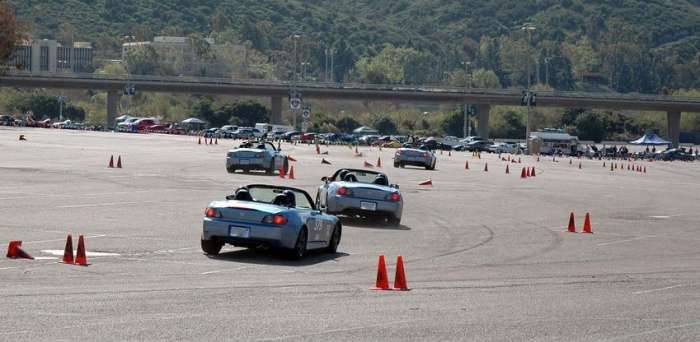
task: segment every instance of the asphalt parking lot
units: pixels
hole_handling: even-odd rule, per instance
[[[329,155],[317,156],[313,146],[282,144],[283,151],[295,157],[296,181],[262,174],[227,174],[224,154],[233,142],[220,140],[218,145],[198,145],[195,137],[0,128],[0,242],[23,240],[23,248],[38,260],[0,259],[0,341],[162,341],[185,340],[226,341],[250,340],[523,341],[700,341],[700,165],[696,163],[639,162],[648,172],[612,171],[597,160],[579,160],[521,157],[522,164],[503,162],[494,155],[482,154],[481,160],[466,152],[438,155],[437,170],[391,168],[392,150],[360,147],[363,157],[355,157],[350,149],[340,146],[321,147]],[[400,183],[405,202],[402,226],[393,228],[346,220],[338,255],[314,254],[298,262],[274,254],[226,246],[219,257],[206,257],[199,248],[203,210],[209,201],[223,198],[238,186],[250,183],[272,183],[302,187],[314,197],[321,178],[341,167],[361,168],[365,159],[374,164],[379,156],[391,183]],[[385,254],[392,283],[397,255],[403,255],[410,292],[373,291],[378,255]],[[58,263],[67,234],[85,235],[90,266],[83,267]],[[579,230],[586,212],[591,212],[593,234],[566,233],[569,213],[574,211]],[[523,166],[536,166],[537,177],[520,179]],[[106,168],[111,155],[122,157],[123,169]],[[432,179],[433,187],[417,186],[425,179]],[[18,134],[26,134],[28,141],[17,141]],[[333,165],[321,165],[322,156]]]

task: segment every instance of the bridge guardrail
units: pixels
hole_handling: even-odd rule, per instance
[[[122,81],[126,82],[133,81],[194,83],[203,84],[235,85],[246,86],[269,86],[323,89],[331,88],[336,89],[363,90],[433,93],[501,95],[506,96],[520,96],[524,89],[470,88],[445,86],[425,85],[420,86],[352,83],[314,82],[296,82],[273,80],[245,79],[236,80],[227,78],[181,76],[124,75],[109,75],[86,73],[67,73],[63,74],[45,73],[11,72],[3,76],[15,76],[31,78],[49,78],[88,79],[110,81]],[[624,100],[654,102],[673,102],[700,103],[700,98],[647,94],[597,93],[562,91],[536,91],[539,98],[551,97],[596,99],[601,100]]]

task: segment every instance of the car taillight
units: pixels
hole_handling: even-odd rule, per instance
[[[345,187],[341,187],[337,189],[337,194],[341,196],[352,196],[352,191],[349,189]]]
[[[205,211],[205,216],[209,218],[216,218],[221,217],[221,215],[219,211],[217,209],[209,207]]]
[[[278,214],[274,214],[276,215],[269,215],[264,217],[262,221],[263,223],[270,224],[279,225],[283,225],[287,223],[287,219],[285,216]]]
[[[397,202],[401,200],[401,196],[398,192],[394,192],[389,196],[389,200],[392,201]]]

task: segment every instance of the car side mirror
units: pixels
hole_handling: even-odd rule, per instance
[[[226,196],[226,200],[235,200],[236,195],[235,194],[233,195],[228,195]]]

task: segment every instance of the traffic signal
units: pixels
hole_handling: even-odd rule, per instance
[[[523,91],[522,94],[521,102],[521,106],[536,106],[536,93],[528,91]]]
[[[128,84],[130,85],[125,86],[124,91],[124,95],[135,95],[135,86],[132,84]]]

